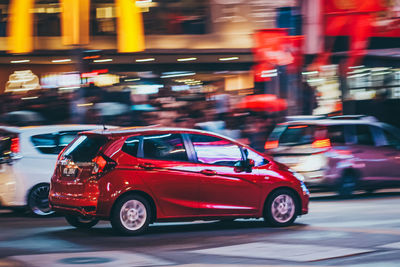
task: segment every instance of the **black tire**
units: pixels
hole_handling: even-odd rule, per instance
[[[266,202],[264,209],[264,218],[266,222],[273,226],[278,227],[285,227],[293,224],[299,213],[299,204],[296,195],[291,191],[287,189],[278,189],[269,196]]]
[[[357,186],[357,177],[353,174],[349,173],[345,173],[342,177],[339,184],[338,193],[340,197],[344,197],[344,198],[352,196]]]
[[[39,184],[34,187],[33,187],[28,196],[27,202],[29,211],[32,215],[39,216],[48,216],[54,213],[51,209],[49,205],[48,194],[49,196],[50,185],[48,184]]]
[[[152,216],[151,206],[147,200],[143,196],[133,194],[124,196],[122,198],[118,199],[113,208],[111,215],[111,224],[114,230],[121,234],[128,235],[137,235],[142,233],[146,231],[150,223]]]
[[[89,229],[96,225],[99,221],[99,219],[93,218],[87,218],[82,216],[72,215],[65,215],[65,218],[66,220],[70,225],[80,229]]]

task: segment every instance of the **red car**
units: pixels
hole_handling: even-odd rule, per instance
[[[287,226],[293,223],[297,216],[308,213],[309,193],[302,180],[302,176],[282,165],[244,145],[225,137],[202,131],[186,129],[152,128],[130,128],[114,130],[86,132],[81,134],[61,152],[52,178],[49,199],[52,210],[64,213],[67,221],[75,227],[84,228],[92,227],[101,219],[110,220],[113,228],[124,234],[137,234],[145,231],[150,223],[162,221],[202,220],[232,220],[236,218],[263,218],[274,226]]]

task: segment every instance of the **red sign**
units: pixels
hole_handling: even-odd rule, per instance
[[[268,62],[274,65],[286,65],[292,63],[289,61],[294,60],[284,51],[284,47],[283,45],[285,41],[284,37],[288,36],[287,29],[279,28],[274,29],[267,29],[256,32],[254,36],[255,44],[254,52],[255,60],[263,62]]]
[[[91,72],[83,73],[81,75],[82,78],[88,78],[98,76],[99,74],[103,74],[108,73],[109,70],[107,69],[101,69],[99,70],[95,70]]]
[[[355,32],[362,31],[367,31],[369,37],[400,37],[400,21],[398,11],[396,5],[396,1],[366,0],[323,0],[323,10],[325,22],[325,34],[329,36],[350,35],[355,35]]]

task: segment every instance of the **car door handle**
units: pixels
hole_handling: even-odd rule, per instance
[[[218,174],[215,172],[217,171],[206,169],[202,170],[199,172],[204,175],[211,176]]]
[[[138,165],[140,166],[138,167],[145,169],[154,169],[155,167],[155,165],[151,163],[142,163]]]

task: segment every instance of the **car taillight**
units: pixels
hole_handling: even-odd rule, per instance
[[[94,165],[92,172],[92,174],[96,175],[100,175],[104,173],[105,172],[110,170],[116,166],[116,162],[109,158],[108,157],[99,155],[93,159]]]
[[[20,142],[19,138],[12,138],[11,141],[10,151],[15,154],[18,154],[20,151]]]
[[[264,149],[267,149],[265,150],[270,149],[277,148],[279,143],[276,139],[275,141],[267,141],[264,146]]]
[[[331,146],[331,144],[330,139],[322,139],[318,140],[315,140],[312,144],[312,148],[330,148]]]

